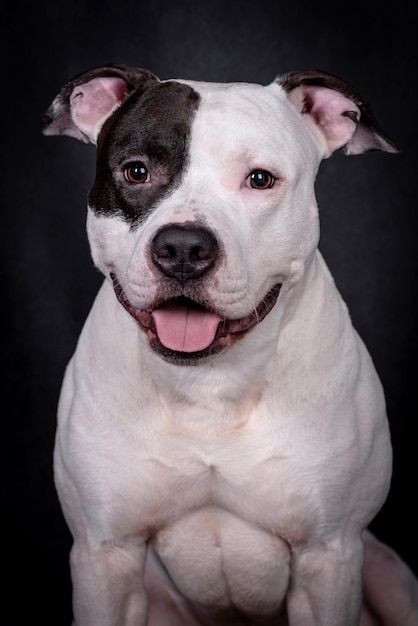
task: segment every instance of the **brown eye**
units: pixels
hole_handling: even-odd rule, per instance
[[[145,165],[141,162],[132,162],[127,165],[124,169],[124,175],[127,181],[134,184],[143,184],[149,180],[149,174],[148,170]]]
[[[255,189],[263,190],[271,188],[275,182],[275,178],[272,174],[265,170],[255,170],[250,173],[248,180],[250,186]]]

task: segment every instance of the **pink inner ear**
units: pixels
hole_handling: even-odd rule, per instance
[[[303,86],[304,98],[304,109],[301,113],[309,113],[325,135],[329,147],[331,151],[335,150],[343,146],[350,140],[357,128],[356,120],[358,121],[360,117],[360,111],[356,105],[350,100],[338,92],[324,87],[320,87],[305,85]]]
[[[105,120],[112,112],[116,106],[126,99],[127,95],[127,90],[125,81],[121,78],[117,77],[104,77],[93,79],[87,83],[75,87],[70,98],[72,119],[79,129],[83,132],[88,135],[91,140],[95,141],[98,131]]]

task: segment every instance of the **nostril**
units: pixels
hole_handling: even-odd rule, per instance
[[[160,229],[155,236],[152,243],[152,258],[157,267],[167,276],[174,277],[182,282],[190,278],[197,278],[210,269],[217,258],[218,246],[216,239],[210,231],[193,223],[166,226]]]
[[[207,254],[207,251],[204,251],[200,246],[195,246],[191,248],[190,253],[190,258],[193,260],[198,260],[204,257],[205,254]]]
[[[159,245],[157,255],[161,258],[174,258],[176,255],[176,250],[174,246],[167,244],[163,245]]]

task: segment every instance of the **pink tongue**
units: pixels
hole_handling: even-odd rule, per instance
[[[167,348],[174,351],[185,352],[191,353],[203,350],[209,346],[213,341],[219,324],[222,318],[216,314],[208,311],[192,308],[185,304],[173,302],[163,308],[154,310],[153,316],[159,340]]]

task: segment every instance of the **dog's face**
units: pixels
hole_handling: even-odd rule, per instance
[[[170,82],[154,84],[145,94],[133,97],[111,117],[99,136],[96,180],[89,196],[88,234],[95,263],[113,281],[119,298],[146,331],[153,349],[167,357],[194,360],[222,350],[262,319],[275,303],[281,287],[286,290],[299,279],[317,243],[318,231],[313,182],[318,159],[318,149],[276,84],[267,89],[260,86],[189,85]],[[300,134],[300,141],[295,145],[291,137]]]
[[[47,133],[67,133],[97,143],[97,172],[88,200],[88,235],[95,264],[113,284],[117,298],[145,332],[151,348],[166,359],[187,365],[223,351],[256,326],[303,276],[317,246],[319,231],[314,182],[320,161],[336,148],[351,144],[352,153],[376,147],[358,123],[360,108],[344,95],[330,89],[276,81],[266,87],[254,84],[217,84],[186,81],[160,81],[145,71],[133,80],[123,68],[114,75],[90,73],[69,84],[52,106],[44,125]]]

